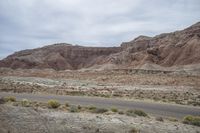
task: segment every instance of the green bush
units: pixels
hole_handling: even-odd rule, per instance
[[[21,105],[24,107],[29,107],[30,106],[30,102],[26,99],[24,99],[21,101]]]
[[[61,105],[60,104],[58,101],[54,100],[49,100],[48,102],[48,106],[51,108],[57,108]]]
[[[183,123],[197,126],[200,126],[200,116],[193,116],[189,115],[185,117],[184,116]]]
[[[134,110],[134,112],[136,115],[145,117],[148,116],[144,111],[140,110]]]
[[[111,111],[114,112],[118,112],[118,109],[116,108],[111,108]]]
[[[8,101],[12,102],[16,102],[16,98],[13,96],[9,96],[4,98],[6,102],[10,102]]]

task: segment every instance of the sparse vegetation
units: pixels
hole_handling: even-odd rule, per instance
[[[69,107],[69,103],[67,102],[65,102],[65,106],[68,107]]]
[[[111,108],[111,111],[114,112],[118,112],[118,109],[116,108]]]
[[[132,99],[136,98],[137,99],[153,99],[159,101],[174,103],[181,104],[197,106],[200,106],[200,95],[195,91],[194,91],[197,86],[197,89],[200,85],[199,79],[195,76],[191,76],[187,77],[183,76],[173,76],[144,74],[137,74],[133,76],[132,74],[132,76],[122,73],[121,77],[116,73],[109,73],[110,77],[106,81],[105,79],[105,84],[103,83],[97,83],[99,84],[93,83],[88,83],[88,81],[84,81],[80,84],[77,79],[78,76],[82,79],[90,79],[90,77],[94,77],[94,78],[97,82],[103,77],[107,77],[106,73],[98,73],[97,71],[97,75],[96,75],[92,73],[88,73],[80,74],[78,71],[73,78],[76,82],[75,81],[75,86],[89,86],[88,89],[83,91],[78,89],[75,87],[73,87],[74,91],[68,90],[67,89],[67,94],[70,95],[77,95],[81,96],[85,95],[89,96],[108,97],[127,97]],[[194,89],[190,89],[190,91],[187,90],[190,88],[184,87],[184,89],[188,91],[179,91],[179,89],[175,91],[174,91],[173,86],[171,91],[169,88],[169,92],[168,92],[155,88],[155,90],[150,90],[142,89],[142,87],[138,87],[137,91],[131,89],[126,91],[122,89],[120,92],[116,91],[110,91],[114,89],[113,88],[114,84],[108,88],[104,89],[109,91],[105,93],[101,93],[105,91],[97,88],[104,86],[109,82],[111,82],[112,80],[112,83],[128,84],[137,83],[137,81],[141,81],[137,84],[147,84],[151,83],[153,85],[158,85],[156,84],[165,85],[169,85],[173,84],[178,86],[181,85],[181,86],[193,84],[197,84]],[[34,85],[41,82],[38,80],[34,80],[26,78],[25,79],[24,77],[22,81],[19,80],[20,83],[24,80],[28,80],[29,82],[33,82],[33,84],[18,84],[13,87],[14,84],[13,84],[12,80],[18,80],[18,78],[14,77],[16,78],[10,78],[10,80],[5,80],[5,79],[0,81],[0,86],[1,90],[4,90],[4,88],[10,88],[9,91],[14,91],[20,89],[22,93],[23,92],[29,93],[34,91],[41,92],[45,89],[46,93],[55,93],[55,91],[59,94],[63,94],[63,90],[57,88],[53,91],[51,91],[42,86],[36,85]],[[59,84],[64,84],[65,88],[68,84],[68,78],[66,77],[70,77],[69,73],[65,73],[66,82],[63,81]],[[94,84],[95,92],[89,85]],[[55,73],[59,79],[60,76],[61,75]],[[143,77],[148,77],[147,79],[151,79],[150,81],[145,78]],[[50,81],[53,83],[57,81],[57,80],[53,81]],[[35,91],[34,88],[38,88]],[[98,74],[98,78],[96,77]],[[48,76],[48,73],[44,73],[47,74]]]
[[[189,115],[185,117],[184,116],[183,122],[184,124],[188,124],[198,126],[200,126],[200,116],[195,116]]]
[[[168,117],[167,119],[170,121],[175,122],[179,121],[174,117]]]
[[[124,113],[124,111],[120,111],[117,113],[123,115]]]
[[[16,98],[13,96],[9,96],[4,98],[6,102],[16,102]]]
[[[97,108],[92,111],[94,113],[104,113],[108,111],[108,109],[104,108]]]
[[[127,116],[137,117],[136,116],[134,112],[134,110],[127,110],[126,113]]]
[[[24,99],[21,101],[21,105],[24,107],[29,107],[30,106],[30,102],[26,99]]]
[[[130,110],[132,109],[128,110],[127,109],[126,114],[127,116],[131,116],[135,117],[136,115],[146,117],[148,116],[144,111],[140,110]]]
[[[57,100],[49,100],[48,103],[48,107],[53,108],[57,108],[61,105],[60,104]]]
[[[134,110],[134,112],[136,115],[145,117],[148,116],[144,111],[140,110]]]
[[[78,108],[75,106],[70,106],[70,110],[69,111],[74,113],[77,112],[78,112]]]
[[[81,104],[80,106],[79,104],[77,108],[80,110],[82,109]]]
[[[89,106],[88,109],[91,110],[95,110],[97,108],[94,106]]]

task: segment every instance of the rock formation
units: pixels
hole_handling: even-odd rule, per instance
[[[110,64],[114,65],[118,67],[133,68],[147,64],[145,63],[155,64],[166,67],[196,64],[200,63],[200,22],[199,22],[183,30],[170,33],[166,33],[158,35],[154,37],[140,36],[129,42],[122,43],[120,47],[91,47],[75,46],[68,44],[63,43],[61,44],[55,44],[47,46],[40,48],[20,51],[15,53],[0,61],[0,67],[7,67],[15,69],[18,68],[52,68],[56,70],[61,70],[70,69],[72,70],[97,66],[102,66]]]

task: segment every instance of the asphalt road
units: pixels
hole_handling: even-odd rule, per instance
[[[187,115],[199,115],[200,117],[200,107],[187,106],[181,105],[170,104],[141,101],[133,100],[116,99],[106,98],[91,97],[81,96],[63,96],[59,95],[41,94],[34,94],[18,93],[14,93],[0,92],[0,97],[10,96],[14,96],[18,99],[16,100],[26,99],[30,100],[35,101],[47,102],[50,99],[55,99],[59,101],[60,103],[64,103],[68,102],[69,104],[82,105],[93,105],[97,107],[104,107],[108,108],[115,107],[119,109],[140,109],[150,114],[158,116],[168,117],[172,117],[181,118]]]

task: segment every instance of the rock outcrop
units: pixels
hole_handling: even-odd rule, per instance
[[[199,22],[185,29],[185,30],[168,33],[161,34],[154,37],[152,37],[140,36],[132,41],[123,43],[122,42],[121,46],[124,50],[120,52],[111,56],[110,56],[109,60],[112,60],[113,63],[118,64],[122,64],[126,66],[124,67],[130,67],[132,68],[137,66],[141,66],[147,63],[160,65],[161,66],[167,67],[176,66],[187,65],[196,64],[200,63],[200,22]]]
[[[26,50],[14,53],[14,54],[9,56],[0,62],[0,66],[6,67],[10,67],[14,69],[19,68],[52,68],[56,70],[62,70],[69,69],[73,70],[74,69],[78,69],[86,67],[90,67],[96,64],[101,64],[103,63],[105,58],[109,56],[110,54],[117,53],[121,51],[121,47],[112,47],[108,48],[100,47],[89,47],[75,46],[68,44],[63,44],[65,43],[61,44],[57,44],[51,45],[36,49]]]
[[[7,67],[15,69],[18,68],[52,68],[56,70],[60,70],[71,69],[71,70],[85,68],[96,68],[93,66],[104,66],[110,64],[118,67],[129,68],[133,68],[144,65],[148,63],[155,64],[166,67],[187,65],[196,64],[200,63],[200,22],[199,22],[183,30],[170,33],[166,33],[158,35],[154,37],[140,36],[133,40],[129,42],[122,43],[120,47],[91,47],[75,46],[68,44],[57,44],[46,46],[45,47],[17,52],[0,61],[0,67]]]

